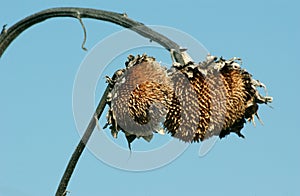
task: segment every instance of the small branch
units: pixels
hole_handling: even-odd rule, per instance
[[[81,46],[83,50],[87,51],[87,48],[85,46],[87,35],[85,26],[81,18],[79,13],[78,12],[78,17],[77,17],[83,29],[84,34],[84,38],[82,44],[82,46]]]
[[[0,35],[3,34],[7,33],[7,29],[6,28],[7,24],[5,24],[4,26],[3,24],[2,30],[0,34]]]

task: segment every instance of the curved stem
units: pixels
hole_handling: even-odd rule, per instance
[[[177,58],[174,60],[182,64],[185,63],[180,50],[180,46],[171,40],[140,23],[128,18],[126,14],[122,14],[106,11],[94,9],[84,8],[65,7],[63,8],[55,8],[49,9],[39,12],[27,17],[13,25],[9,29],[5,29],[5,25],[0,35],[0,59],[3,54],[12,41],[15,39],[24,31],[35,24],[39,23],[48,19],[58,17],[71,17],[79,19],[80,22],[84,29],[85,34],[85,29],[81,19],[84,18],[91,18],[99,20],[102,20],[114,23],[126,28],[130,28],[130,29],[147,38],[158,43],[164,47],[168,50],[173,54],[176,52]],[[78,161],[96,125],[96,120],[99,119],[102,114],[106,104],[106,98],[109,92],[109,85],[105,91],[100,101],[94,114],[91,119],[89,124],[85,132],[75,150],[73,153],[64,173],[61,180],[56,193],[56,196],[63,196],[67,194],[67,186]],[[84,39],[83,45],[84,47],[85,40]]]
[[[85,18],[89,18],[111,22],[119,25],[123,27],[128,28],[149,39],[158,43],[164,47],[168,50],[174,49],[179,52],[180,46],[174,42],[161,34],[158,33],[147,27],[141,23],[135,21],[129,18],[128,18],[126,14],[121,14],[113,12],[87,8],[64,7],[62,8],[53,8],[49,9],[39,12],[27,17],[13,25],[9,29],[3,30],[0,36],[0,57],[13,40],[25,30],[31,26],[51,18],[60,17]]]

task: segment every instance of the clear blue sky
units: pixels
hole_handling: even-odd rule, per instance
[[[191,35],[203,44],[212,54],[228,58],[235,56],[243,58],[243,66],[268,86],[269,94],[274,97],[273,110],[267,106],[261,106],[260,114],[265,126],[248,124],[243,130],[246,139],[241,139],[231,135],[217,143],[205,157],[198,157],[199,144],[193,144],[176,160],[162,168],[145,172],[132,172],[120,170],[109,166],[100,161],[88,150],[84,151],[68,187],[72,196],[89,195],[170,195],[177,196],[187,194],[214,196],[226,195],[235,196],[293,196],[300,195],[299,187],[300,177],[300,130],[297,125],[299,113],[299,66],[300,25],[299,2],[278,0],[268,1],[255,0],[242,2],[237,0],[217,1],[168,1],[97,1],[93,0],[82,2],[71,0],[68,3],[56,0],[49,2],[11,0],[2,3],[0,9],[0,25],[5,24],[11,25],[26,16],[46,8],[65,6],[75,6],[88,7],[127,13],[131,18],[150,25],[163,25],[181,30]],[[72,94],[75,77],[80,65],[87,53],[81,50],[82,30],[78,22],[73,19],[51,19],[28,30],[15,40],[0,60],[0,196],[26,196],[53,195],[68,161],[80,138],[75,125],[72,108]],[[116,25],[92,20],[84,20],[88,33],[87,48],[91,48],[104,38],[122,29]],[[138,148],[143,141],[138,141],[135,148]],[[97,88],[105,83],[102,78]],[[171,59],[159,59],[164,62]],[[96,100],[102,95],[98,93]]]

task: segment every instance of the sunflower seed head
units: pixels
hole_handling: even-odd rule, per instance
[[[129,144],[136,138],[143,138],[149,142],[155,132],[164,133],[164,129],[174,137],[186,142],[198,142],[214,136],[218,136],[222,138],[231,133],[234,133],[243,138],[241,131],[246,121],[254,121],[254,116],[258,116],[259,104],[272,102],[272,97],[261,95],[256,88],[262,88],[266,89],[265,85],[258,81],[253,79],[251,74],[240,67],[241,59],[235,57],[228,60],[209,55],[205,61],[197,64],[191,61],[173,67],[168,70],[162,66],[153,58],[144,54],[135,56],[130,55],[126,64],[126,68],[116,72],[110,81],[113,84],[108,99],[110,109],[107,115],[107,123],[110,127],[113,136],[116,137],[119,131],[124,131]]]

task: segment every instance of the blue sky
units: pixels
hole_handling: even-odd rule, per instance
[[[47,8],[65,6],[74,6],[87,7],[127,13],[131,18],[150,25],[160,25],[172,27],[188,33],[204,45],[212,55],[228,57],[237,56],[243,58],[243,66],[258,79],[266,84],[270,95],[274,97],[273,109],[267,106],[261,106],[260,114],[265,126],[248,124],[242,130],[247,139],[241,139],[231,135],[217,143],[205,157],[198,157],[199,144],[193,144],[178,158],[166,166],[146,172],[133,172],[117,169],[101,162],[88,150],[84,151],[68,187],[72,196],[83,195],[159,195],[174,195],[191,194],[214,196],[224,195],[239,196],[294,196],[299,195],[300,167],[300,144],[298,140],[300,133],[297,125],[299,105],[298,100],[299,96],[298,75],[300,70],[298,61],[300,38],[300,15],[298,9],[300,5],[298,1],[260,1],[256,0],[244,2],[232,0],[224,1],[157,1],[145,2],[112,0],[104,2],[92,0],[88,2],[70,1],[63,3],[57,0],[46,3],[31,0],[23,1],[10,0],[0,6],[0,24],[11,25],[28,15]],[[80,65],[88,53],[81,50],[82,30],[78,22],[73,19],[60,18],[47,21],[30,28],[15,40],[0,59],[0,155],[0,195],[9,196],[22,195],[26,196],[45,195],[53,195],[68,161],[80,138],[74,120],[72,106],[72,96],[74,81]],[[91,49],[100,41],[123,28],[96,20],[84,19],[88,33],[87,48]],[[101,90],[104,85],[104,79],[100,77],[97,87],[100,92],[94,96],[97,101],[101,95]],[[144,148],[144,144],[142,140],[135,142],[135,148]],[[162,56],[161,62],[170,62],[168,55]],[[160,140],[155,140],[152,145],[159,145]],[[116,142],[122,143],[121,136]],[[145,52],[142,50],[133,52]]]

